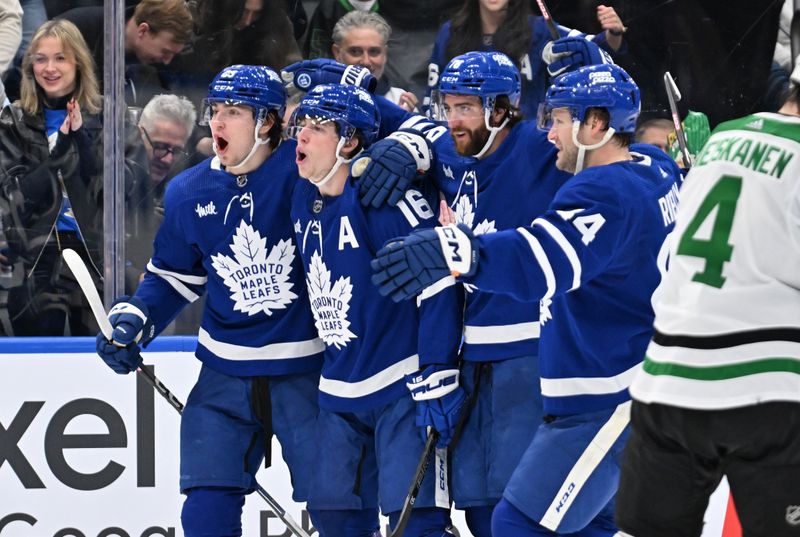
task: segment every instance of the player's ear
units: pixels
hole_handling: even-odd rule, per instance
[[[341,59],[340,58],[340,52],[341,50],[338,44],[334,43],[333,42],[331,49],[333,56],[333,58],[337,61],[341,63],[343,63]]]

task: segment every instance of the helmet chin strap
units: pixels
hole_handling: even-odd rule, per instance
[[[507,116],[499,126],[493,128],[490,124],[490,117],[493,110],[485,109],[484,118],[485,125],[490,133],[486,142],[482,148],[478,153],[473,155],[474,158],[479,159],[485,154],[492,144],[498,132],[504,128],[508,122],[510,118]]]
[[[249,153],[246,155],[242,161],[235,165],[226,167],[226,169],[243,167],[254,155],[260,146],[267,144],[270,138],[262,139],[259,136],[259,132],[265,121],[265,119],[257,119],[254,131],[254,143]],[[212,141],[212,146],[215,154],[218,156],[218,149],[216,141]]]
[[[596,149],[606,144],[615,133],[615,129],[610,127],[608,129],[601,140],[595,144],[585,145],[579,142],[577,137],[582,122],[579,120],[573,120],[572,133],[572,141],[578,149],[576,168],[573,174],[574,175],[583,170],[586,151]]]
[[[338,170],[342,164],[348,164],[356,155],[348,159],[341,156],[341,151],[344,145],[347,141],[344,137],[340,137],[336,147],[336,161],[329,171],[323,178],[318,181],[311,179],[308,180],[318,188],[322,187],[328,183]]]

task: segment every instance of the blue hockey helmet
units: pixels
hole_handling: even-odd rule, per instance
[[[625,70],[614,64],[585,66],[558,76],[547,91],[544,106],[540,108],[539,125],[543,128],[549,128],[549,116],[552,109],[563,108],[569,109],[574,120],[582,122],[586,119],[586,113],[589,108],[605,108],[609,114],[609,126],[617,133],[634,133],[636,126],[636,122],[641,108],[640,92],[636,83]]]
[[[519,71],[509,57],[499,52],[469,52],[452,59],[445,68],[439,79],[438,94],[432,100],[432,105],[439,110],[434,110],[436,120],[446,118],[436,116],[441,108],[441,95],[447,94],[474,95],[480,97],[485,109],[492,110],[497,97],[504,95],[508,97],[511,106],[515,108],[519,106],[521,91],[521,80]]]
[[[217,74],[209,86],[207,97],[204,102],[203,123],[207,124],[210,119],[210,104],[216,102],[224,103],[232,105],[246,105],[252,107],[257,119],[263,119],[268,111],[274,110],[282,117],[285,110],[286,95],[280,76],[273,70],[265,66],[249,65],[232,65],[224,69]]]
[[[293,113],[286,134],[295,139],[301,127],[298,123],[301,119],[308,117],[316,121],[334,121],[339,128],[339,133],[342,138],[351,139],[357,130],[361,131],[364,146],[370,145],[377,137],[380,124],[380,113],[372,95],[358,86],[339,84],[327,84],[314,87],[301,101]]]

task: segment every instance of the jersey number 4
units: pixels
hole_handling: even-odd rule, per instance
[[[695,273],[692,280],[721,289],[726,279],[722,274],[724,263],[730,261],[734,246],[728,243],[743,179],[739,176],[724,175],[714,185],[703,200],[679,241],[676,254],[697,257],[705,259],[704,269]],[[697,237],[698,231],[709,218],[714,212],[710,235],[706,239]]]

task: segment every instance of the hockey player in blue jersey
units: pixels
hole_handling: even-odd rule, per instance
[[[181,419],[180,489],[186,495],[181,516],[185,536],[241,536],[241,514],[246,495],[255,489],[255,475],[275,433],[282,446],[282,453],[291,473],[295,501],[306,501],[310,467],[319,450],[313,439],[317,411],[317,389],[324,345],[315,330],[287,203],[297,181],[294,142],[281,142],[285,93],[278,74],[266,67],[237,65],[222,70],[209,86],[205,118],[210,126],[216,155],[172,179],[165,196],[165,217],[154,242],[154,251],[143,280],[133,296],[119,298],[108,315],[114,329],[111,343],[101,333],[97,337],[97,352],[116,373],[129,373],[141,364],[139,345],[146,346],[187,304],[207,293],[196,353],[203,366],[189,397]]]
[[[673,228],[674,212],[663,209],[674,205],[681,174],[673,162],[630,152],[629,145],[640,106],[638,87],[625,71],[615,65],[587,66],[558,77],[547,93],[542,125],[549,126],[548,136],[558,149],[557,168],[575,173],[558,192],[549,208],[528,227],[477,236],[464,224],[415,232],[382,248],[373,264],[376,285],[395,300],[411,297],[449,272],[461,281],[487,291],[508,294],[523,300],[541,299],[540,372],[545,419],[514,472],[492,517],[493,535],[530,536],[577,533],[586,536],[614,535],[613,502],[619,477],[620,456],[628,431],[630,400],[628,385],[641,362],[652,331],[653,311],[650,300],[665,267],[668,235]]]
[[[420,119],[407,122],[430,139],[436,156],[428,175],[444,195],[443,211],[454,213],[456,220],[480,235],[527,225],[547,209],[555,193],[570,175],[553,167],[557,151],[534,121],[523,121],[519,107],[521,86],[519,72],[508,57],[498,52],[471,52],[453,59],[443,72],[433,103],[434,119],[446,122],[448,129]],[[507,295],[492,294],[468,285],[465,289],[463,360],[461,383],[469,395],[470,403],[459,441],[452,448],[451,466],[452,494],[456,507],[464,510],[467,523],[474,537],[491,537],[491,512],[501,498],[507,482],[542,420],[538,356],[539,322],[538,300],[523,301]],[[425,140],[413,140],[414,132],[406,132],[406,140],[424,148]],[[393,136],[378,144],[388,149],[397,137]],[[425,163],[419,162],[416,167],[424,169]]]
[[[303,179],[294,192],[291,211],[317,329],[326,346],[319,391],[320,411],[314,444],[321,447],[314,460],[308,506],[321,537],[371,537],[378,529],[378,506],[395,527],[411,479],[414,474],[428,426],[436,429],[444,446],[449,440],[465,395],[458,385],[457,350],[459,344],[461,313],[453,278],[446,274],[414,302],[396,304],[381,295],[371,283],[370,262],[383,242],[419,227],[432,227],[436,222],[432,206],[438,199],[435,192],[408,191],[397,207],[363,208],[346,163],[378,135],[379,114],[372,96],[361,88],[345,85],[319,85],[303,98],[289,123],[288,134],[297,140],[296,164]],[[449,535],[449,497],[439,504],[433,493],[440,483],[431,464],[404,534],[410,537]]]

